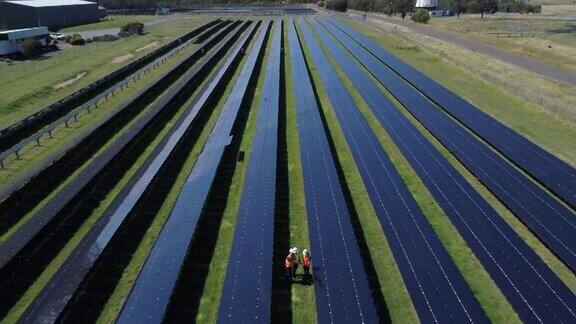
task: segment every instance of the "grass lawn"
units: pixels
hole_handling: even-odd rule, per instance
[[[576,58],[573,54],[576,50],[576,39],[573,34],[567,33],[562,34],[547,32],[547,30],[563,30],[572,25],[570,21],[558,19],[540,19],[524,17],[496,17],[482,19],[475,15],[464,15],[459,18],[453,17],[441,19],[431,19],[430,25],[437,28],[457,32],[472,39],[524,56],[532,58],[563,68],[576,72]],[[526,30],[534,30],[528,36],[515,38],[499,37],[493,34],[485,34],[486,29],[490,32],[502,32]]]
[[[147,34],[128,38],[109,43],[94,43],[84,46],[78,46],[55,53],[50,57],[43,60],[33,60],[18,62],[11,64],[0,62],[0,79],[10,81],[0,84],[0,90],[3,94],[0,98],[0,128],[5,127],[59,100],[121,67],[153,50],[157,47],[136,51],[156,41],[159,47],[186,32],[196,28],[208,20],[205,16],[193,19],[179,20],[150,27]],[[66,81],[74,79],[81,74],[81,77],[64,88],[56,89],[56,85]]]
[[[163,16],[145,15],[135,15],[133,16],[109,16],[100,22],[88,24],[66,28],[58,31],[64,33],[69,33],[83,31],[100,30],[102,29],[119,28],[128,23],[133,22],[138,22],[145,23],[165,18]]]
[[[501,89],[463,71],[445,61],[440,58],[431,55],[389,34],[384,34],[366,26],[349,20],[344,21],[361,31],[390,52],[424,73],[448,89],[468,100],[484,111],[527,138],[571,164],[576,166],[576,140],[576,129],[546,113],[536,107],[506,93]]]

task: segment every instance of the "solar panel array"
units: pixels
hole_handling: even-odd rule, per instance
[[[255,131],[253,137],[244,184],[225,281],[219,307],[218,322],[241,323],[270,323],[271,307],[271,295],[273,264],[274,225],[278,123],[279,112],[282,21],[278,20],[274,25],[271,49],[268,58],[264,83],[260,99]]]
[[[403,277],[407,288],[419,317],[422,322],[489,322],[476,299],[418,206],[404,182],[385,152],[379,141],[343,83],[338,76],[305,24],[301,28],[313,55],[314,60],[324,84],[330,101],[338,119],[371,201]],[[372,85],[371,81],[318,23],[314,20],[312,24],[314,29],[353,84],[361,93],[371,95],[370,107],[373,109],[387,102],[377,95],[381,93]],[[393,132],[398,130],[395,123],[386,129]]]
[[[491,150],[473,135],[465,130],[447,115],[436,109],[433,103],[417,92],[399,76],[382,64],[366,50],[357,44],[346,34],[331,24],[325,24],[360,60],[365,67],[370,67],[370,72],[445,146],[494,194],[558,256],[574,271],[576,267],[576,218],[573,212],[552,197],[536,184],[529,179],[495,152]]]
[[[394,109],[384,109],[383,102],[389,107],[394,107],[383,94],[378,95],[375,86],[364,85],[358,90],[373,88],[372,91],[361,91],[367,101],[380,108],[374,110],[380,122],[387,128],[396,130],[389,133],[393,140],[460,233],[486,270],[524,321],[571,322],[576,319],[576,298],[570,290],[514,231],[448,161],[411,125]],[[370,67],[370,71],[378,71],[378,62],[363,61],[372,54],[355,50],[360,46],[351,38],[342,36],[331,28],[327,26],[340,42],[360,61]],[[399,98],[414,96],[414,90],[407,89],[403,93],[392,93]],[[378,96],[376,103],[369,96]],[[400,132],[399,125],[403,125],[404,129]]]
[[[186,181],[169,216],[156,241],[148,257],[118,318],[118,323],[160,322],[164,316],[173,291],[177,282],[196,229],[197,224],[211,189],[223,154],[231,139],[230,133],[235,122],[239,107],[245,92],[246,83],[252,72],[242,75],[228,99],[204,147]],[[253,22],[235,44],[231,53],[218,72],[214,80],[210,82],[209,88],[213,89],[217,87],[221,79],[239,58],[241,50],[246,46],[253,31],[256,26]],[[203,105],[209,97],[206,92],[201,94],[197,105]],[[253,59],[245,61],[250,65],[245,64],[243,70],[253,71]],[[251,56],[260,52],[258,48],[254,47]]]
[[[413,86],[423,93],[446,112],[465,125],[480,137],[491,145],[518,166],[556,194],[572,207],[576,207],[576,169],[541,148],[512,130],[473,105],[442,86],[382,48],[365,36],[338,20],[332,19],[329,21],[351,36],[364,47]]]
[[[314,286],[318,322],[323,323],[333,322],[364,323],[375,323],[378,319],[363,264],[354,234],[350,217],[325,132],[306,64],[294,24],[291,20],[288,24],[288,36],[290,52],[290,61],[296,102],[300,157],[302,163],[304,190],[311,248],[314,260],[313,267]]]
[[[170,156],[197,118],[201,109],[204,109],[206,100],[192,104],[170,133],[155,150],[134,176],[135,181],[130,181],[132,185],[126,193],[111,205],[111,209],[107,210],[73,252],[52,278],[48,284],[35,299],[22,316],[22,320],[34,322],[55,321],[64,309],[73,295],[100,255],[112,240],[119,228],[129,215],[136,207],[138,202],[154,180],[159,172],[165,165]],[[186,73],[183,82],[171,89],[169,94],[156,102],[155,108],[160,109],[173,97],[181,92],[187,78],[194,78],[207,61],[212,60],[212,56],[221,51],[240,31],[240,24],[217,46],[206,55],[204,59]],[[210,91],[213,96],[211,87],[207,85],[200,93]],[[218,82],[214,78],[212,82]]]

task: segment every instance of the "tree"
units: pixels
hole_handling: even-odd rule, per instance
[[[406,17],[407,13],[412,11],[414,7],[414,4],[412,0],[394,0],[393,5],[393,9],[395,13],[400,13],[400,14],[403,20]]]
[[[31,58],[31,57],[35,57],[40,55],[42,51],[42,45],[39,40],[38,40],[34,38],[27,38],[22,42],[21,47],[21,51],[24,56]]]
[[[411,20],[415,22],[422,23],[426,23],[430,20],[430,16],[428,11],[425,9],[419,8],[421,9],[416,10],[416,12],[411,16]]]
[[[466,1],[464,0],[450,0],[449,4],[452,9],[459,19],[460,14],[466,11]]]

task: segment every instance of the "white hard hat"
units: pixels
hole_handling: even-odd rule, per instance
[[[292,250],[293,252],[291,253],[298,254],[298,248],[297,247],[293,247]]]
[[[290,250],[289,248],[289,252],[294,254],[298,252],[295,251],[295,248],[291,248]]]
[[[304,249],[303,252],[304,255],[307,255],[308,254],[308,250],[306,249]]]

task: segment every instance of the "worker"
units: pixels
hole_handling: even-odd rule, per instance
[[[294,274],[294,268],[295,256],[293,252],[293,249],[290,249],[288,254],[285,259],[285,265],[286,277],[291,285],[292,281]]]
[[[312,259],[310,253],[307,249],[303,249],[303,262],[304,276],[303,281],[306,285],[307,284],[311,282],[311,277],[310,273],[311,259]]]
[[[293,247],[290,251],[293,253],[294,257],[293,276],[295,278],[297,274],[297,270],[299,265],[301,262],[300,257],[299,259],[298,253],[299,251],[297,247]]]

